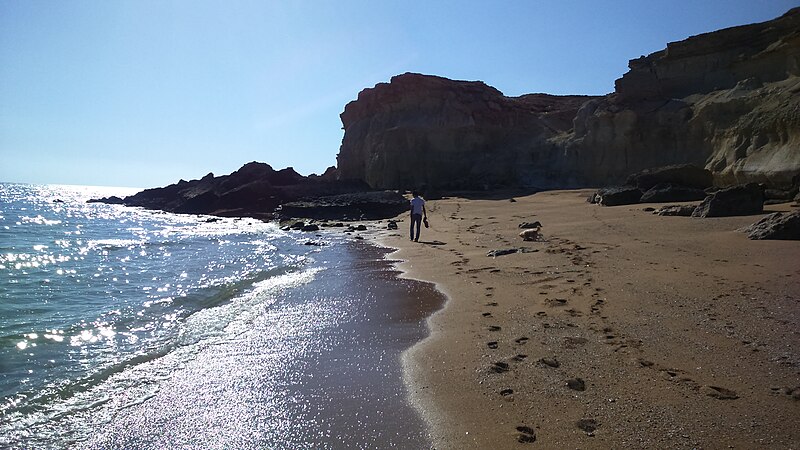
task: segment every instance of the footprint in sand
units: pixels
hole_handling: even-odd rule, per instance
[[[498,342],[496,341],[489,341],[491,342],[487,342],[487,346],[491,349],[497,349],[498,347]]]
[[[500,326],[492,325],[493,326],[489,326],[488,329],[490,331],[500,331],[501,329],[501,327]]]
[[[720,387],[714,386],[705,386],[700,390],[706,395],[713,398],[720,400],[734,400],[739,398],[738,394],[735,391]]]
[[[586,433],[592,435],[596,431],[600,424],[594,419],[583,418],[579,420],[576,424],[577,427]]]
[[[499,362],[495,362],[491,367],[490,365],[490,371],[497,373],[501,373],[508,372],[510,369],[508,363],[502,362],[503,361]]]
[[[585,391],[586,388],[584,379],[579,378],[574,378],[567,380],[566,384],[568,388],[569,388],[576,391]]]
[[[554,307],[562,306],[566,305],[568,301],[567,299],[560,298],[556,298],[552,299],[549,298],[545,299],[545,304],[549,306]]]
[[[522,345],[526,343],[530,339],[526,337],[522,337],[515,339],[515,341],[518,344]]]
[[[519,426],[515,428],[519,433],[517,437],[519,443],[534,443],[536,440],[536,434],[534,429],[528,426]]]
[[[507,388],[509,389],[504,389],[499,392],[501,396],[505,397],[508,396],[512,395],[514,391],[512,390],[514,389]]]
[[[522,354],[518,354],[511,359],[515,360],[513,361],[520,362],[524,360],[528,357],[528,355]]]
[[[568,349],[574,349],[578,346],[588,343],[588,339],[581,337],[577,337],[569,336],[563,338],[564,347]]]
[[[554,358],[543,358],[539,360],[541,363],[549,367],[556,368],[560,367],[560,363],[557,359],[553,357]]]
[[[492,315],[493,314],[489,312],[486,312],[482,313],[482,316],[485,317],[491,317]]]
[[[487,305],[485,306],[498,306],[498,303],[496,302],[490,302],[485,304]]]

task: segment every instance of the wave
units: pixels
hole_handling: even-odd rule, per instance
[[[120,392],[138,392],[133,400],[110,402],[112,408],[124,408],[153,395],[152,389],[185,361],[196,356],[201,349],[218,341],[232,338],[248,329],[247,323],[270,307],[281,290],[310,282],[321,268],[300,270],[296,267],[284,266],[265,271],[243,280],[218,287],[212,295],[183,299],[176,307],[186,307],[186,314],[178,331],[166,340],[150,342],[136,352],[80,378],[50,385],[36,392],[20,392],[15,402],[7,397],[5,406],[0,405],[0,434],[14,435],[25,434],[38,427],[53,427],[53,421],[108,404],[107,396]],[[18,336],[4,336],[0,339],[20,338]],[[231,328],[233,322],[243,322]]]

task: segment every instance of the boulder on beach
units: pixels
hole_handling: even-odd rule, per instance
[[[285,203],[281,205],[277,212],[282,217],[298,217],[316,219],[357,220],[367,220],[384,219],[394,217],[408,209],[408,200],[396,191],[370,191],[317,197]]]
[[[654,212],[654,214],[661,216],[672,216],[691,217],[696,207],[691,205],[671,205],[669,206],[665,206]]]
[[[639,203],[642,196],[642,192],[638,187],[632,186],[618,186],[616,187],[609,187],[598,190],[596,197],[596,203],[606,206],[614,206],[634,204]]]
[[[699,206],[693,212],[692,217],[720,217],[758,214],[763,212],[764,196],[762,188],[757,183],[747,183],[749,184],[735,186],[715,192],[707,196]]]
[[[664,203],[702,200],[706,197],[706,193],[703,189],[670,183],[660,183],[648,189],[641,197],[640,203]]]
[[[757,222],[742,230],[748,234],[748,238],[755,240],[800,240],[800,211],[794,211],[789,213],[777,212],[764,217]]]

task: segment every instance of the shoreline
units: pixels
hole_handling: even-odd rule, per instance
[[[389,254],[403,277],[432,283],[447,299],[443,307],[427,318],[428,336],[403,353],[403,370],[410,400],[430,428],[435,448],[510,446],[533,441],[548,447],[583,447],[669,446],[674,448],[790,446],[800,438],[792,418],[800,414],[800,377],[800,334],[800,286],[794,281],[800,273],[800,244],[795,241],[751,241],[735,230],[759,220],[764,215],[708,219],[659,217],[643,211],[647,204],[603,208],[585,203],[589,190],[544,192],[510,199],[446,198],[428,202],[431,229],[423,229],[420,244],[407,241],[408,214],[399,215],[399,230],[377,232],[372,237],[379,245],[397,249]],[[518,223],[534,219],[543,222],[542,241],[524,243],[518,236]],[[493,258],[485,255],[492,249],[523,248],[523,252]],[[763,214],[790,208],[786,205],[770,205]]]

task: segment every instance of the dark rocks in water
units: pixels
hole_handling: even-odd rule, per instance
[[[758,214],[763,211],[763,206],[764,196],[762,188],[757,183],[749,183],[745,185],[735,186],[715,192],[707,196],[703,202],[695,208],[692,217],[720,217]]]
[[[300,217],[316,219],[334,219],[355,218],[367,220],[383,219],[396,216],[408,209],[408,200],[396,191],[371,191],[369,192],[359,192],[328,196],[322,196],[295,201],[282,204],[278,211],[281,216],[290,217]]]
[[[800,211],[794,211],[790,213],[777,212],[766,216],[743,230],[747,233],[749,239],[758,240],[800,240]]]
[[[606,206],[614,206],[634,204],[639,203],[642,196],[642,192],[638,187],[632,186],[618,186],[616,187],[609,187],[598,190],[596,198],[596,203]]]
[[[301,231],[306,232],[310,232],[317,231],[321,228],[318,225],[314,224],[308,224],[301,227]]]
[[[398,228],[398,226],[397,221],[392,220],[387,223],[387,229],[392,230],[397,230]]]
[[[123,199],[117,196],[108,196],[110,197],[105,197],[97,199],[91,199],[87,200],[87,203],[94,203],[117,204],[121,204],[125,203]]]
[[[519,224],[518,227],[521,229],[526,229],[541,228],[542,226],[540,222],[539,221],[536,221],[532,222],[524,222]]]
[[[708,188],[713,185],[713,175],[709,170],[690,164],[680,164],[648,169],[630,175],[626,181],[625,185],[635,186],[643,191],[647,191],[659,185],[667,185],[678,186],[700,190]]]
[[[691,205],[672,205],[670,206],[665,206],[654,212],[656,215],[663,216],[672,216],[691,217],[696,207]]]
[[[668,183],[659,183],[646,191],[642,196],[640,200],[641,203],[658,203],[677,202],[702,200],[706,197],[706,193],[703,189]]]
[[[366,231],[367,229],[366,225],[362,224],[360,224],[354,228],[356,229],[354,230],[359,231]]]
[[[345,225],[341,222],[325,222],[320,226],[324,227],[331,228],[343,227]]]
[[[335,181],[335,171],[327,171],[323,177],[315,176],[303,177],[290,168],[275,171],[269,164],[250,162],[231,174],[217,177],[211,172],[199,180],[183,181],[164,187],[147,189],[122,199],[115,197],[88,200],[94,202],[121,204],[178,213],[193,214],[206,214],[229,217],[254,217],[264,220],[274,218],[273,213],[279,205],[304,198],[366,191],[370,189],[365,183],[357,181]]]

